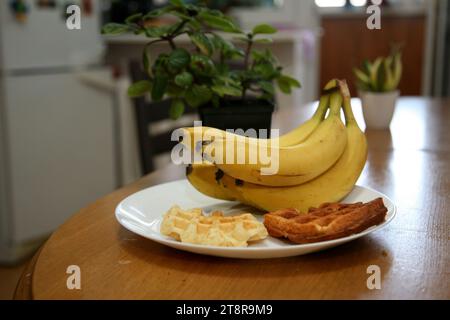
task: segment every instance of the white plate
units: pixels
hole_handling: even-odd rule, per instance
[[[206,212],[213,210],[222,210],[227,214],[244,212],[258,213],[255,209],[233,202],[219,200],[208,197],[195,190],[186,179],[155,186],[141,191],[130,196],[121,202],[116,209],[116,218],[123,227],[137,234],[170,247],[195,253],[223,257],[252,259],[275,258],[301,255],[330,248],[364,236],[385,226],[395,217],[396,207],[388,197],[376,191],[357,185],[353,190],[342,202],[347,203],[368,202],[381,196],[388,210],[386,219],[383,224],[370,228],[360,233],[340,239],[309,244],[292,244],[286,241],[277,239],[271,237],[243,248],[216,247],[182,243],[160,234],[159,230],[163,214],[176,203],[183,209],[196,208],[201,208]],[[262,215],[257,218],[263,219]]]

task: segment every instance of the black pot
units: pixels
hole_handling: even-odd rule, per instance
[[[233,129],[233,130],[240,129],[246,131],[254,128],[259,136],[259,129],[265,129],[270,136],[270,132],[272,119],[272,114],[274,110],[274,103],[263,99],[249,99],[243,100],[225,99],[220,101],[220,107],[215,107],[211,105],[202,106],[199,110],[200,116],[203,126],[218,128],[222,130]]]

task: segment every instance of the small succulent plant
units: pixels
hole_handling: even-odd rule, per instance
[[[171,98],[172,104],[169,113],[172,118],[179,118],[184,112],[186,106],[199,107],[208,104],[219,107],[221,100],[235,97],[246,99],[250,93],[264,99],[272,100],[275,93],[274,84],[275,82],[283,93],[290,94],[293,88],[300,88],[300,83],[295,79],[283,73],[283,69],[269,50],[256,50],[255,44],[272,42],[268,35],[278,32],[275,28],[267,24],[256,25],[251,32],[245,33],[228,17],[218,10],[213,10],[202,4],[196,5],[179,0],[171,0],[166,7],[143,14],[139,13],[127,18],[124,24],[110,23],[103,27],[103,34],[114,35],[133,33],[150,39],[143,52],[143,67],[149,79],[132,84],[128,92],[131,97],[137,97],[150,93],[153,101],[160,101],[166,97]],[[169,44],[170,50],[151,59],[150,45],[163,41]],[[176,20],[172,25],[152,26],[147,22],[164,15],[174,16]],[[192,51],[177,46],[175,39],[182,35],[187,36],[192,44]],[[223,38],[218,31],[235,34],[235,41],[242,43],[242,48]],[[231,68],[238,60],[243,67],[242,69]]]
[[[365,61],[361,69],[355,68],[354,72],[357,81],[356,84],[360,90],[368,92],[388,92],[396,90],[400,82],[402,75],[402,53],[398,46],[392,49],[391,54],[387,57],[379,57],[372,62]]]

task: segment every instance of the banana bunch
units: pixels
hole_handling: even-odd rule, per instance
[[[283,208],[295,208],[303,212],[314,206],[327,202],[336,202],[345,197],[352,189],[363,169],[367,158],[367,144],[365,136],[355,121],[350,103],[350,95],[345,81],[332,80],[325,88],[325,93],[320,100],[319,108],[311,119],[288,134],[281,137],[278,144],[270,139],[263,141],[251,138],[236,139],[233,145],[235,149],[247,147],[254,143],[261,142],[269,145],[274,144],[272,150],[279,153],[279,172],[274,175],[261,175],[261,163],[243,165],[222,163],[217,165],[207,161],[200,164],[192,164],[187,171],[187,178],[198,191],[215,198],[241,202],[269,212]],[[208,147],[215,145],[221,147],[231,137],[229,132],[222,132],[221,138],[210,141],[196,141],[187,146],[201,153],[207,159],[214,156]],[[340,115],[341,107],[344,111],[346,125],[341,122]],[[192,135],[195,129],[186,129],[185,134]],[[324,118],[328,108],[330,113]]]
[[[318,109],[312,119],[278,140],[273,139],[265,140],[245,137],[217,129],[205,128],[194,128],[186,129],[185,135],[189,135],[189,139],[183,139],[183,141],[191,141],[190,148],[195,148],[197,153],[201,153],[203,158],[215,164],[220,170],[237,179],[265,186],[281,187],[298,185],[313,179],[326,171],[337,161],[344,151],[347,141],[345,127],[341,120],[340,115],[342,97],[339,92],[334,92],[329,95],[324,95],[321,99]],[[261,152],[261,145],[265,150],[269,158],[278,164],[276,174],[264,174],[264,170],[268,164],[262,163]],[[328,108],[328,103],[330,108],[329,116],[324,120],[325,114]],[[238,160],[239,155],[243,155],[243,161]],[[196,134],[196,130],[200,130],[201,134]],[[217,150],[223,150],[219,156]]]

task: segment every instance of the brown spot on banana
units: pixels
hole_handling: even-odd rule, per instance
[[[219,169],[219,170],[216,171],[215,175],[215,179],[218,184],[220,184],[221,180],[224,176],[224,172],[223,171]]]

